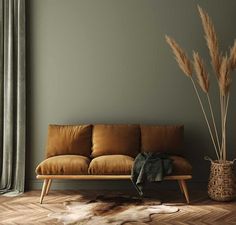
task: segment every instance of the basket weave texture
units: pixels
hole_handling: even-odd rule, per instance
[[[211,199],[218,201],[230,201],[234,199],[236,194],[236,181],[233,169],[233,163],[232,161],[228,161],[224,163],[220,163],[217,161],[212,161],[211,164],[210,174],[208,186],[208,194]]]

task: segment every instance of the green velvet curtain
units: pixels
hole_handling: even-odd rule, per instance
[[[24,191],[25,173],[25,116],[26,112],[25,69],[25,0],[0,0],[0,193],[12,192],[16,192],[20,193]]]

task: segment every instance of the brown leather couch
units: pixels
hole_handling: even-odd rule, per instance
[[[165,180],[177,180],[182,191],[186,198],[187,202],[189,202],[188,192],[185,180],[192,178],[192,168],[189,162],[184,157],[177,155],[183,147],[183,140],[184,126],[178,126],[141,125],[49,125],[48,132],[48,137],[46,151],[46,159],[37,166],[36,170],[37,178],[44,180],[40,201],[41,204],[44,197],[49,191],[53,179],[130,179],[131,172],[134,159],[139,152],[163,152],[168,153],[173,160],[173,173],[169,176],[165,177]]]

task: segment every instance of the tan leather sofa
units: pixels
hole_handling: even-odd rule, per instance
[[[53,179],[79,179],[83,180],[91,179],[95,180],[117,179],[119,180],[131,178],[131,172],[134,160],[137,154],[142,151],[151,152],[165,152],[171,155],[173,162],[173,172],[170,176],[166,176],[164,180],[177,180],[181,190],[185,196],[187,202],[189,202],[189,198],[185,180],[192,178],[192,168],[189,162],[181,156],[177,155],[183,147],[183,138],[184,126],[178,126],[141,125],[107,125],[49,125],[48,132],[48,137],[46,149],[46,159],[38,165],[36,169],[37,179],[43,179],[44,182],[40,199],[40,203],[42,203],[44,196],[48,194]]]

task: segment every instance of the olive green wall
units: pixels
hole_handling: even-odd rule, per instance
[[[162,124],[185,124],[185,144],[184,155],[189,159],[193,166],[194,183],[205,183],[208,177],[209,163],[203,159],[206,154],[214,158],[214,152],[201,111],[189,80],[182,73],[177,66],[164,39],[165,33],[174,36],[190,55],[193,49],[197,49],[207,62],[209,68],[209,59],[197,10],[197,3],[207,10],[214,21],[222,49],[226,50],[236,36],[235,22],[236,18],[236,0],[195,0],[76,0],[28,0],[27,21],[28,34],[27,41],[28,65],[28,129],[27,162],[27,183],[29,188],[39,188],[39,184],[35,179],[34,169],[39,162],[44,159],[44,149],[47,131],[47,124],[52,123],[65,124],[78,123],[129,123]],[[231,95],[231,102],[229,118],[229,159],[236,157],[235,140],[232,134],[236,132],[236,105],[231,104],[236,100],[235,89]],[[108,182],[107,185],[95,182],[69,183],[62,182],[53,186],[60,188],[120,188],[120,183]],[[218,103],[217,94],[213,85],[212,95],[214,106]],[[127,181],[122,187],[130,187]],[[210,81],[215,82],[213,75]]]

